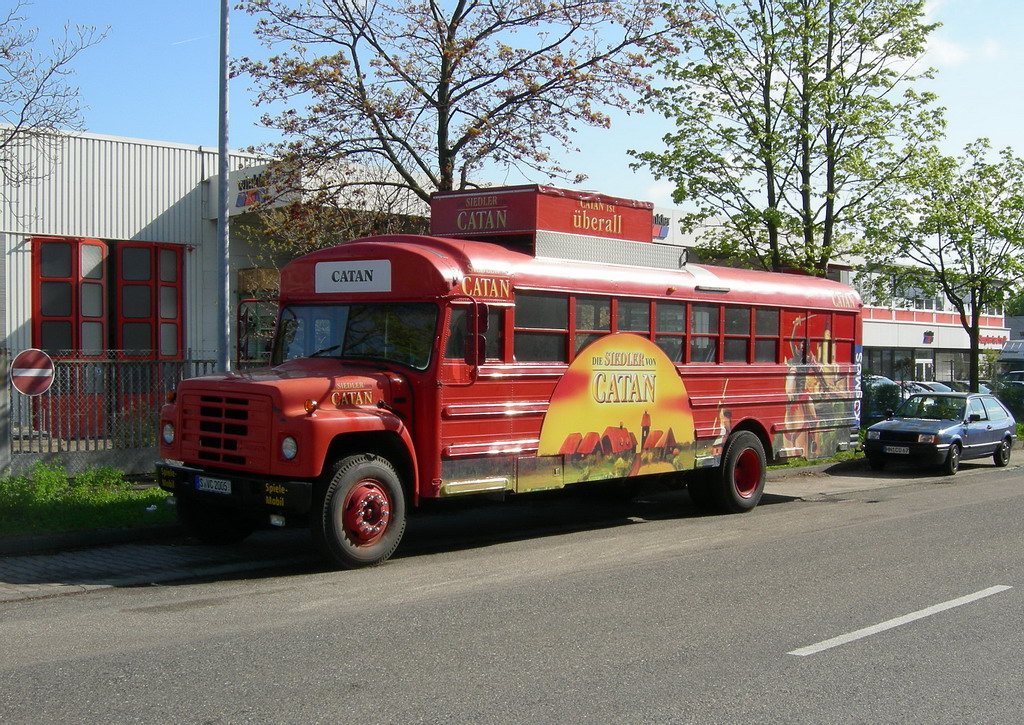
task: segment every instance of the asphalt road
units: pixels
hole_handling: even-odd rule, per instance
[[[858,491],[853,484],[803,501],[777,495],[749,515],[697,516],[681,494],[658,492],[617,508],[562,498],[550,505],[483,512],[473,509],[419,520],[402,555],[379,569],[334,573],[312,563],[284,572],[242,573],[228,580],[116,589],[0,605],[0,723],[169,723],[1018,723],[1024,710],[1022,537],[1024,470],[969,463],[956,478],[887,470],[881,480],[900,485]]]

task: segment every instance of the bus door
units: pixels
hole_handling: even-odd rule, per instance
[[[492,370],[501,364],[505,307],[486,304],[466,299],[454,301],[447,311],[447,333],[440,373],[440,445],[442,482],[441,495],[513,489],[515,481],[515,457],[495,452],[512,436],[512,387]]]

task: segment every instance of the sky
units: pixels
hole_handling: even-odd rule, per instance
[[[220,3],[213,0],[178,0],[168,3],[139,0],[34,0],[24,10],[28,27],[38,28],[41,41],[62,35],[65,23],[95,26],[106,31],[105,40],[78,56],[74,80],[81,92],[86,130],[94,133],[213,147],[218,143],[218,78]],[[1010,147],[1024,157],[1024,51],[1024,3],[1020,0],[929,0],[928,21],[943,23],[931,36],[925,63],[939,70],[930,86],[947,110],[946,154],[958,154],[969,141],[987,136],[995,149]],[[643,170],[631,171],[628,150],[661,150],[660,138],[669,128],[664,118],[649,112],[614,117],[611,129],[585,129],[578,136],[579,153],[561,154],[563,165],[589,178],[579,187],[621,197],[651,201],[658,206],[671,206],[671,187]],[[258,126],[259,115],[245,77],[231,82],[229,108],[229,143],[232,149],[246,148],[274,139],[273,133]],[[231,9],[229,54],[233,57],[266,53],[253,36],[254,19],[241,11]],[[549,183],[567,185],[547,178],[528,178],[512,173],[485,180],[492,183]]]

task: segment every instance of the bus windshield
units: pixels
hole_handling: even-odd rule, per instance
[[[436,337],[437,307],[430,303],[353,303],[322,305],[288,305],[281,310],[273,347],[272,364],[276,365],[292,359],[318,357],[369,359],[392,362],[422,371],[430,364],[433,343]]]

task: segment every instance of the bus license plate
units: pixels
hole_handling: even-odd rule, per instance
[[[884,453],[895,454],[899,454],[908,455],[910,452],[909,447],[903,446],[884,446]]]
[[[231,494],[231,484],[230,480],[210,478],[199,476],[196,479],[196,491],[202,491],[223,494]]]

